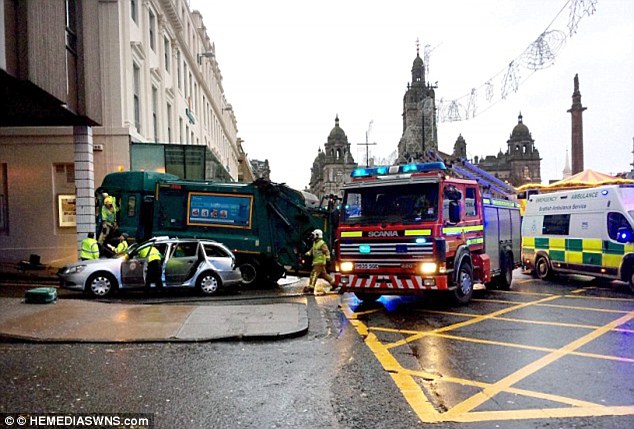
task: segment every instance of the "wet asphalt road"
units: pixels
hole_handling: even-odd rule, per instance
[[[634,311],[634,299],[623,288],[575,279],[546,284],[517,274],[511,292],[479,292],[468,307],[455,307],[438,303],[438,297],[382,299],[379,303],[360,303],[350,296],[301,297],[292,286],[273,291],[248,291],[222,300],[305,300],[308,306],[309,331],[306,336],[282,341],[114,345],[76,344],[59,345],[0,343],[0,412],[81,412],[153,413],[156,428],[399,428],[422,427],[449,428],[634,428],[634,324],[631,320],[599,336],[597,329]],[[471,411],[456,415],[468,422],[442,421],[446,413],[481,390],[515,374],[518,392],[503,390]],[[559,359],[552,359],[527,376],[521,371],[586,336],[589,341]],[[415,371],[412,381],[424,394],[422,403],[408,402],[407,371]],[[568,409],[561,417],[535,418],[541,409]],[[588,404],[598,405],[602,415],[564,415],[587,409]],[[491,419],[477,411],[509,412]],[[423,423],[431,416],[440,416],[439,423]],[[434,408],[432,413],[421,412],[426,402]],[[186,295],[167,298],[182,300],[199,298]],[[122,298],[140,301],[140,295]],[[438,335],[420,335],[438,329]],[[0,285],[3,294],[10,290]],[[564,399],[574,403],[562,405]]]

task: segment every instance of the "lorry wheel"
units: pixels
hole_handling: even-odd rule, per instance
[[[246,261],[239,265],[239,267],[242,277],[242,284],[245,286],[249,286],[255,283],[256,279],[258,275],[258,269],[254,263],[250,261]]]
[[[496,287],[501,290],[509,290],[511,286],[513,274],[513,257],[511,253],[506,253],[502,259],[501,274],[497,277],[496,282]]]
[[[545,256],[538,256],[535,265],[535,273],[538,278],[542,280],[548,280],[553,277],[552,270],[548,260]]]
[[[112,295],[117,286],[117,281],[112,274],[105,272],[98,272],[91,275],[87,280],[85,286],[85,290],[88,294],[90,296],[94,298],[103,298]]]
[[[454,291],[453,297],[455,302],[460,305],[464,305],[469,302],[473,293],[473,271],[471,266],[468,261],[463,261],[460,266],[457,272],[456,283],[457,288]]]
[[[376,294],[360,292],[354,292],[354,294],[358,300],[365,302],[374,302],[378,300],[381,296],[380,294]]]
[[[206,271],[198,278],[197,283],[197,287],[203,295],[213,295],[217,293],[221,286],[221,281],[218,276],[214,273],[210,271]]]

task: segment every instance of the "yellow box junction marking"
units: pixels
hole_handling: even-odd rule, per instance
[[[548,303],[561,298],[582,298],[577,295],[551,295],[528,302],[517,303],[505,309],[482,315],[452,312],[424,310],[425,312],[465,317],[467,320],[426,332],[375,327],[370,327],[358,319],[362,313],[355,313],[344,301],[342,308],[344,314],[388,373],[418,417],[423,423],[454,422],[472,422],[558,418],[634,415],[634,406],[608,406],[563,396],[513,387],[517,383],[565,356],[572,355],[634,363],[634,359],[622,357],[580,352],[576,350],[610,331],[629,331],[618,327],[634,319],[634,311],[605,310],[587,307],[569,307]],[[494,383],[488,383],[403,368],[389,350],[428,336],[440,337],[458,341],[468,341],[484,344],[528,349],[548,353],[542,357]],[[485,320],[501,320],[522,323],[531,323],[588,329],[588,333],[560,348],[556,349],[470,338],[448,334],[446,332],[477,323]],[[530,306],[552,306],[620,314],[619,318],[602,326],[578,325],[553,322],[534,321],[501,317],[507,313]],[[449,383],[480,388],[479,392],[444,412],[437,411],[415,378],[441,383]],[[519,409],[494,411],[473,411],[478,407],[501,393],[509,393],[565,404],[562,408]],[[382,343],[373,331],[399,333],[407,338],[391,343]],[[510,292],[527,296],[545,295],[517,292]],[[371,314],[380,310],[371,310],[362,314]],[[603,300],[599,298],[585,297],[586,299]]]

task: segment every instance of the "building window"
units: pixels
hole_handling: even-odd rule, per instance
[[[152,86],[152,111],[153,127],[154,141],[158,143],[158,91],[156,87]]]
[[[151,9],[149,12],[149,40],[150,48],[154,51],[156,51],[155,41],[156,27],[156,17]]]
[[[184,140],[184,128],[183,121],[182,117],[179,117],[179,143],[182,144]]]
[[[182,76],[181,67],[181,63],[180,59],[181,55],[179,50],[177,50],[176,53],[177,73],[177,80],[178,88],[181,89],[182,87],[182,79],[181,74]]]
[[[172,108],[171,104],[167,103],[166,107],[167,117],[167,140],[168,142],[172,142],[172,133],[171,126],[172,112]]]
[[[137,0],[132,0],[130,1],[131,11],[131,16],[132,20],[136,23],[138,23],[137,18]]]
[[[170,42],[169,40],[165,35],[164,40],[164,58],[165,68],[166,72],[170,73]]]
[[[67,72],[66,76],[67,92],[68,96],[67,101],[69,107],[73,110],[77,110],[77,94],[78,96],[77,83],[77,5],[76,0],[66,0],[65,5],[65,11],[66,15],[65,19],[66,55],[66,64]]]
[[[133,63],[133,75],[134,107],[134,113],[135,127],[139,133],[141,129],[140,98],[141,100],[140,93],[141,84],[140,79],[140,67]]]
[[[8,233],[8,196],[7,173],[7,163],[1,163],[0,166],[0,233],[4,234]]]

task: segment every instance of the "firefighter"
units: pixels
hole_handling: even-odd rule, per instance
[[[116,215],[117,211],[114,197],[110,196],[105,196],[103,206],[101,212],[101,230],[98,241],[102,245],[109,235],[116,227]]]
[[[99,252],[99,248],[97,240],[95,240],[95,233],[90,231],[87,235],[87,238],[84,239],[81,244],[81,248],[80,259],[83,260],[88,260],[99,259],[100,255]]]
[[[333,277],[328,274],[326,270],[326,264],[330,262],[330,253],[328,247],[323,239],[323,233],[320,229],[313,230],[312,237],[314,242],[311,249],[306,254],[306,256],[312,256],[312,272],[311,270],[309,285],[304,289],[304,293],[311,293],[315,292],[315,288],[318,278],[322,278],[328,281],[332,291],[335,287]]]

